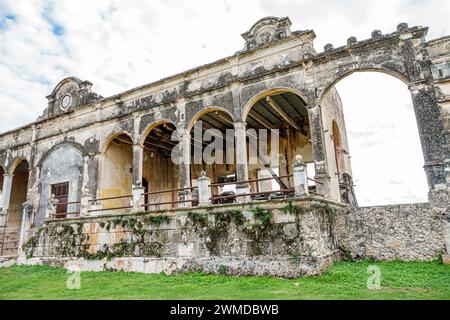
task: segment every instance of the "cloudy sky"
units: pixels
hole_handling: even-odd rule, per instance
[[[31,122],[41,115],[46,105],[46,97],[61,79],[72,75],[94,83],[94,91],[107,96],[231,55],[244,47],[240,34],[249,29],[254,22],[265,16],[289,16],[293,23],[293,30],[315,29],[317,35],[316,48],[320,52],[326,43],[331,42],[336,46],[343,45],[348,37],[355,36],[359,39],[368,38],[374,29],[380,29],[385,33],[394,31],[399,22],[407,22],[411,25],[426,25],[430,27],[428,40],[450,34],[450,0],[392,0],[388,1],[370,0],[320,0],[239,0],[207,0],[203,1],[163,0],[142,1],[138,0],[0,0],[0,133]],[[362,205],[425,201],[427,190],[423,168],[423,159],[408,90],[403,83],[384,74],[354,74],[337,85],[343,101],[351,150],[357,195]]]

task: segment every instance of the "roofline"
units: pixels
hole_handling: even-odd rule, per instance
[[[272,42],[264,46],[248,51],[239,51],[234,54],[206,64],[196,67],[187,70],[140,86],[127,90],[111,96],[105,97],[99,100],[94,101],[88,104],[83,105],[78,107],[85,107],[112,100],[114,100],[123,96],[134,92],[140,90],[163,84],[168,81],[187,76],[204,69],[209,68],[223,64],[234,58],[242,57],[289,41],[307,34],[311,34],[315,39],[315,32],[312,30],[305,30],[303,31],[296,31],[292,32],[291,36]],[[13,129],[8,130],[4,132],[0,132],[0,137],[10,134],[14,132],[26,129],[34,125],[46,122],[47,121],[64,116],[73,112],[74,110],[47,118],[39,119],[35,121]],[[72,77],[68,77],[59,82],[60,83],[65,80]]]

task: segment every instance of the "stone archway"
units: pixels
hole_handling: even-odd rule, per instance
[[[132,192],[133,178],[133,141],[130,135],[124,131],[120,131],[109,136],[103,146],[102,151],[101,165],[99,181],[98,199],[129,196]],[[125,207],[129,205],[130,201],[127,197],[102,201],[102,209]]]
[[[69,205],[57,205],[57,213],[60,218],[69,216],[77,216],[80,211],[80,205],[76,203],[80,201],[82,192],[84,171],[84,159],[87,155],[85,148],[80,144],[73,142],[63,142],[49,149],[39,161],[40,175],[39,179],[40,183],[39,187],[40,193],[40,204],[35,219],[35,226],[42,226],[47,215],[47,203],[53,193],[61,203],[73,202]]]
[[[10,173],[5,175],[7,188],[4,195],[4,206],[2,209],[2,213],[6,215],[3,227],[0,234],[1,248],[0,256],[17,256],[20,239],[20,234],[22,222],[22,207],[27,198],[29,171],[29,165],[27,160],[23,159],[17,159],[10,167]]]
[[[144,189],[145,193],[153,193],[144,197],[146,206],[140,209],[152,210],[157,209],[173,208],[178,198],[178,193],[174,191],[162,192],[168,190],[174,190],[179,188],[179,168],[178,164],[173,162],[172,156],[178,143],[172,138],[177,131],[176,127],[173,122],[166,120],[161,120],[151,124],[145,129],[141,135],[139,146],[134,146],[134,177],[133,186],[140,185]],[[153,206],[147,204],[151,203],[157,204]],[[137,157],[136,153],[140,154]]]
[[[320,106],[325,95],[337,82],[355,72],[363,72],[372,71],[381,72],[396,77],[408,85],[412,99],[425,161],[424,169],[426,173],[430,191],[446,189],[446,182],[444,158],[445,142],[442,117],[433,86],[433,78],[425,38],[428,28],[409,28],[407,24],[402,23],[398,26],[397,31],[388,35],[383,35],[378,31],[374,31],[371,39],[359,42],[354,38],[349,38],[346,46],[335,49],[330,44],[325,47],[325,51],[314,58],[315,71],[316,91],[316,105]]]

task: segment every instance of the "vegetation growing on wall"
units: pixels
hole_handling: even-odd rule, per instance
[[[180,229],[194,228],[210,255],[230,254],[231,250],[255,256],[270,255],[289,256],[291,261],[297,264],[305,259],[314,260],[316,255],[315,251],[305,239],[309,232],[316,232],[304,228],[303,217],[312,211],[318,214],[319,219],[318,223],[323,235],[327,233],[329,225],[333,218],[333,208],[319,204],[307,208],[301,207],[290,201],[285,207],[277,209],[268,209],[257,206],[250,210],[247,217],[241,210],[231,210],[219,211],[211,208],[205,212],[193,211],[188,211],[186,223]],[[51,224],[43,228],[23,246],[27,258],[33,257],[35,249],[39,244],[39,237],[52,244],[47,247],[52,251],[43,253],[49,256],[75,257],[93,260],[132,256],[147,257],[161,257],[166,247],[164,241],[160,240],[163,231],[160,227],[171,222],[172,217],[161,215],[140,215],[132,217],[121,217],[108,221],[98,222],[94,234],[108,233],[113,231],[120,236],[119,243],[98,245],[98,240],[91,241],[89,233],[83,233],[83,224]],[[273,214],[275,210],[289,216],[295,216],[295,222],[289,219],[285,222],[274,223]],[[94,250],[93,244],[97,245]]]
[[[251,245],[251,254],[257,256],[262,254],[264,247],[268,244],[266,243],[274,240],[272,234],[272,227],[271,229],[273,215],[271,211],[261,208],[257,205],[252,211],[255,222],[251,225],[247,226],[244,231],[245,231],[248,237],[252,240]]]
[[[41,229],[23,245],[23,249],[28,260],[33,257],[40,238],[45,237],[53,243],[52,250],[49,254],[55,256],[84,258],[89,260],[108,259],[116,257],[136,256],[145,257],[161,257],[164,248],[164,244],[158,241],[152,240],[152,236],[156,231],[149,230],[144,227],[144,224],[158,227],[164,223],[169,223],[172,219],[168,216],[158,216],[144,217],[144,221],[134,218],[120,218],[113,220],[99,223],[98,225],[108,233],[113,229],[122,228],[124,236],[129,240],[122,239],[121,242],[113,244],[106,244],[99,250],[92,250],[89,234],[83,234],[83,223],[73,224],[53,224],[45,226]]]
[[[241,210],[230,210],[226,211],[213,213],[214,219],[214,223],[210,223],[207,228],[206,235],[209,241],[206,242],[206,246],[209,251],[211,255],[218,255],[220,252],[220,241],[228,238],[229,232],[233,222],[236,227],[243,226],[246,221],[246,219]]]
[[[208,219],[207,215],[198,213],[198,212],[197,212],[192,211],[188,212],[188,219],[192,222],[194,226],[201,227],[203,227],[207,225]]]

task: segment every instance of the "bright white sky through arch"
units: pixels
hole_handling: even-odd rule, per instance
[[[392,0],[388,1],[370,0],[190,0],[148,0],[0,0],[0,132],[18,127],[33,121],[40,115],[47,105],[46,97],[61,79],[71,75],[94,82],[94,91],[104,96],[109,96],[230,55],[243,48],[244,42],[240,34],[248,30],[256,21],[265,16],[289,16],[293,23],[292,30],[314,29],[317,35],[316,48],[320,52],[326,43],[331,42],[337,47],[346,43],[347,37],[354,36],[361,40],[368,38],[374,29],[379,29],[384,33],[393,32],[399,22],[429,26],[428,40],[450,34],[450,0]],[[418,156],[418,137],[411,138],[418,130],[411,127],[412,120],[405,115],[414,116],[412,111],[402,114],[399,122],[394,121],[402,109],[409,108],[411,103],[404,85],[400,81],[384,76],[380,82],[375,74],[351,76],[338,84],[345,109],[355,176],[361,204],[426,201],[426,184],[420,176],[424,160]],[[400,150],[391,143],[394,139],[401,146],[408,146],[409,161],[402,163],[403,170],[396,170],[392,151]],[[386,125],[395,125],[380,131],[381,136],[358,136],[358,130],[371,126],[366,121],[376,120],[372,126],[383,126],[382,119],[387,119]],[[383,160],[392,161],[383,165],[394,182],[386,186],[386,180],[376,180],[381,173],[372,168]],[[369,104],[373,101],[379,101],[377,108],[387,108],[391,118],[380,115],[367,116],[375,108]],[[385,134],[396,135],[386,143]],[[383,99],[374,98],[373,92],[378,92]],[[375,151],[364,148],[371,143]],[[380,93],[387,88],[389,96]],[[361,165],[371,167],[363,171]]]
[[[426,202],[428,190],[425,173],[423,169],[424,161],[414,112],[409,91],[405,84],[392,76],[376,72],[354,73],[339,82],[337,87],[343,103],[351,158],[354,181],[356,186],[355,191],[360,205],[388,204]],[[356,83],[360,84],[355,88]]]

